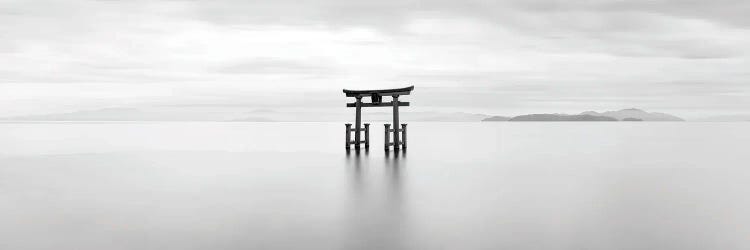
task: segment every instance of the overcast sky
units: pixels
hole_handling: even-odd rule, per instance
[[[341,107],[345,101],[340,88],[380,88],[416,85],[411,101],[415,107],[509,115],[536,112],[578,112],[588,110],[608,110],[634,107],[691,117],[730,113],[750,113],[750,0],[629,0],[625,1],[527,0],[448,0],[426,1],[392,0],[364,1],[340,0],[293,1],[289,0],[258,1],[238,0],[146,1],[0,0],[0,116],[56,112],[107,107],[143,107],[163,105],[254,107]]]

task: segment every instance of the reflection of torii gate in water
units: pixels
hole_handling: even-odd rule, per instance
[[[406,139],[406,124],[401,124],[401,128],[399,128],[399,106],[410,106],[409,102],[399,102],[398,99],[400,95],[409,95],[414,88],[414,85],[407,88],[375,90],[343,90],[347,97],[352,97],[356,98],[356,102],[352,103],[347,103],[347,107],[352,107],[356,108],[355,128],[353,130],[350,123],[346,123],[346,149],[348,150],[353,143],[356,149],[360,149],[360,144],[365,144],[365,148],[369,148],[369,123],[365,123],[363,129],[361,122],[361,107],[393,107],[393,129],[390,129],[391,124],[384,124],[385,128],[385,150],[389,150],[389,146],[393,145],[394,150],[398,150],[407,146]],[[382,102],[382,96],[392,96],[392,102]],[[371,103],[362,103],[362,97],[370,97]],[[363,142],[360,135],[363,130],[366,134]],[[354,131],[354,141],[351,140],[351,132]],[[391,143],[389,133],[392,133],[393,142]]]

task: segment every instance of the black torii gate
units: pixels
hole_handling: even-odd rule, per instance
[[[406,139],[406,124],[401,124],[401,128],[399,128],[399,106],[410,106],[410,102],[402,102],[398,101],[399,96],[404,95],[409,95],[414,88],[414,86],[404,88],[375,90],[343,90],[347,97],[353,97],[357,100],[353,103],[347,103],[347,107],[352,107],[356,108],[355,128],[353,130],[350,123],[346,123],[346,149],[348,150],[353,143],[356,149],[360,149],[360,145],[364,143],[365,148],[369,148],[369,123],[365,123],[363,130],[361,122],[361,107],[393,107],[393,129],[390,129],[391,124],[384,124],[385,128],[385,150],[389,150],[389,146],[393,146],[394,150],[398,150],[407,146]],[[392,102],[382,102],[382,96],[392,96]],[[362,103],[362,97],[370,97],[371,103]],[[364,142],[361,139],[360,132],[365,132]],[[393,141],[391,144],[389,132],[393,134]],[[354,132],[354,141],[351,140],[351,132]]]

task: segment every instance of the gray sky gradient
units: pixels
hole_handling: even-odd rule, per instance
[[[412,1],[400,0],[366,1],[327,0],[307,1],[276,0],[268,1],[215,0],[211,1],[113,1],[0,0],[0,116],[57,112],[117,106],[187,105],[269,107],[340,107],[344,101],[340,88],[383,88],[413,84],[418,87],[411,100],[423,108],[512,115],[533,112],[574,112],[635,107],[689,117],[750,112],[750,2],[739,0],[663,0],[585,1],[524,0]]]

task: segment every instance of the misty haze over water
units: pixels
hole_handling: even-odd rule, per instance
[[[750,228],[750,202],[747,198],[750,156],[746,152],[750,131],[741,123],[410,123],[408,152],[386,155],[382,148],[382,124],[373,124],[372,147],[366,152],[345,154],[341,123],[109,122],[92,123],[0,123],[0,249],[460,249],[748,249]]]

